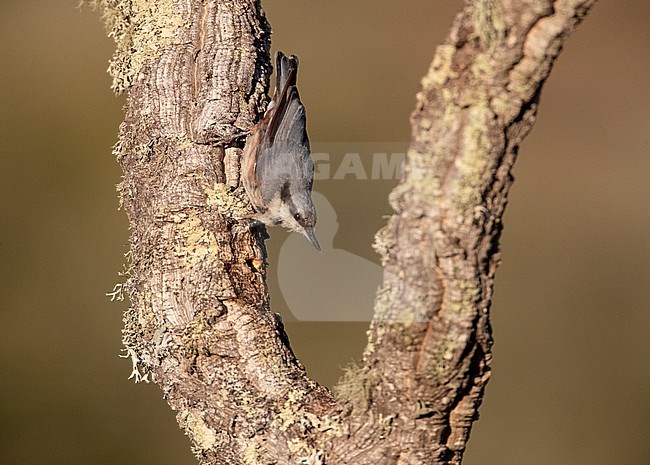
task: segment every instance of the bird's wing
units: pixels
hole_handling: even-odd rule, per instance
[[[287,57],[279,51],[276,58],[277,87],[272,106],[267,110],[268,121],[263,128],[263,133],[258,150],[256,160],[256,175],[258,179],[263,179],[261,196],[268,202],[280,192],[287,181],[309,181],[313,176],[313,163],[310,156],[309,141],[306,130],[306,114],[296,86],[296,79],[298,67],[298,60],[295,56]]]

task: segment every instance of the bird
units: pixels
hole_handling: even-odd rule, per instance
[[[314,169],[309,140],[306,129],[306,113],[297,89],[297,75],[299,60],[295,55],[287,56],[279,50],[276,55],[276,84],[273,96],[262,118],[253,128],[247,140],[243,151],[241,164],[242,182],[250,201],[256,212],[253,218],[269,226],[280,225],[291,231],[304,235],[317,250],[321,251],[315,232],[317,216],[311,193],[313,185]]]

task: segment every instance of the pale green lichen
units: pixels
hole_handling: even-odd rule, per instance
[[[458,116],[461,110],[457,103],[460,96],[457,90],[453,90],[447,87],[440,89],[440,98],[444,101],[443,110],[442,121],[445,126],[450,127],[458,121]]]
[[[434,147],[433,153],[428,151],[422,153],[412,148],[408,148],[407,156],[410,164],[409,169],[409,174],[408,183],[417,197],[433,199],[439,196],[441,185],[439,177],[431,177],[432,156],[435,160],[439,159],[439,155],[435,151]]]
[[[461,328],[452,326],[449,331],[439,334],[431,351],[427,354],[426,369],[430,376],[435,379],[442,379],[452,375],[451,369],[455,366],[454,357],[464,351],[468,336]],[[446,305],[445,310],[457,315],[450,315],[445,318],[454,320],[459,317],[463,320],[476,311],[476,305],[482,294],[482,290],[478,281],[470,279],[457,279],[458,286],[447,290],[448,294],[445,298],[449,300]],[[453,300],[451,295],[456,296]]]
[[[421,81],[422,89],[426,91],[444,84],[447,80],[456,76],[456,74],[451,70],[453,58],[457,48],[453,45],[441,45],[436,48],[435,55],[428,71]]]
[[[129,307],[124,313],[123,317],[124,327],[122,331],[122,342],[125,347],[126,353],[122,358],[130,358],[132,363],[132,372],[128,379],[134,379],[136,383],[141,382],[148,382],[153,379],[153,375],[150,370],[151,366],[147,361],[151,362],[151,356],[148,355],[141,342],[140,336],[150,324],[149,320],[152,316],[151,301],[151,294],[150,292],[141,301],[148,303],[140,307],[140,310],[133,306]]]
[[[391,305],[398,300],[400,290],[398,286],[390,285],[389,280],[390,276],[385,276],[386,279],[376,292],[375,305],[376,310],[374,320],[377,321],[394,321],[397,317],[389,313],[391,310]]]
[[[302,409],[304,400],[305,392],[301,390],[291,390],[286,395],[286,399],[283,404],[280,411],[276,417],[275,423],[281,431],[287,431],[297,420],[297,413]]]
[[[377,344],[381,344],[383,338],[389,330],[388,329],[385,323],[375,319],[375,321],[371,324],[371,328],[365,332],[368,338],[368,342],[364,351],[364,357],[370,357],[375,352]],[[382,303],[376,302],[376,309],[384,308]]]
[[[222,215],[238,219],[243,218],[250,217],[253,212],[248,199],[244,190],[242,188],[233,190],[225,184],[221,183],[215,183],[212,188],[206,188],[205,191],[207,198],[207,205],[215,209]]]
[[[486,101],[476,103],[468,108],[466,123],[461,133],[462,154],[454,160],[459,177],[457,188],[457,195],[454,200],[455,205],[461,215],[468,218],[474,215],[469,215],[478,205],[482,204],[484,192],[487,186],[489,179],[486,172],[488,168],[489,159],[488,155],[492,147],[488,134],[488,117],[491,113]]]
[[[217,437],[215,431],[211,429],[201,417],[191,412],[187,412],[185,420],[187,426],[187,430],[189,431],[194,442],[200,449],[207,450],[213,448],[217,442]]]
[[[467,311],[472,311],[474,306],[481,296],[481,288],[474,280],[459,280],[458,284],[461,294],[461,300],[452,303],[451,309],[458,313],[463,313]]]
[[[259,465],[260,463],[264,463],[264,449],[261,444],[260,439],[256,437],[252,437],[249,441],[246,442],[246,446],[243,451],[242,455],[243,463],[251,465]]]
[[[511,96],[506,92],[502,92],[493,97],[490,101],[490,106],[496,115],[501,116],[505,114],[510,110],[513,104]]]
[[[389,258],[389,253],[394,245],[394,229],[398,220],[397,216],[393,215],[388,220],[387,224],[376,232],[372,247],[378,255],[379,254],[382,266],[386,264]]]
[[[185,267],[190,267],[210,259],[217,260],[216,254],[219,248],[214,233],[208,229],[204,227],[200,218],[193,216],[182,222],[182,230],[186,233],[181,233],[186,239],[184,243],[178,244],[174,251],[174,255],[183,259]]]
[[[325,451],[318,449],[308,449],[306,454],[304,454],[298,458],[298,463],[306,465],[326,465],[325,461]]]
[[[331,437],[339,437],[343,435],[342,426],[339,415],[326,415],[321,417],[309,412],[304,412],[301,421],[305,431],[314,430],[318,431],[322,433],[326,433]]]
[[[106,296],[110,297],[111,302],[116,301],[123,301],[124,299],[124,293],[123,291],[124,283],[118,283],[114,285],[113,290],[105,294]]]
[[[128,379],[134,379],[135,383],[143,382],[148,383],[150,382],[150,377],[151,373],[145,370],[147,369],[142,370],[137,355],[133,349],[129,348],[123,348],[124,355],[119,355],[120,358],[130,359],[132,364],[132,371]]]
[[[336,386],[334,386],[333,391],[338,399],[350,404],[352,407],[353,411],[360,412],[366,411],[369,407],[372,400],[372,389],[378,383],[379,378],[373,370],[367,370],[360,366],[355,362],[351,362],[345,369],[344,373]]]
[[[177,42],[179,38],[178,30],[182,27],[189,27],[189,23],[183,20],[174,4],[173,0],[159,0],[154,2],[146,0],[82,0],[82,4],[87,4],[100,10],[109,36],[113,38],[116,44],[116,50],[110,62],[108,70],[113,79],[112,90],[118,94],[122,93],[132,85],[146,60],[158,56],[161,47]]]
[[[404,304],[400,309],[395,318],[391,323],[396,323],[406,326],[404,327],[409,327],[416,323],[416,308],[410,305]]]
[[[407,158],[409,166],[408,173],[403,182],[397,185],[390,193],[388,198],[389,204],[397,213],[401,212],[404,204],[408,204],[414,199],[436,199],[440,194],[440,189],[441,185],[440,180],[437,176],[431,177],[431,165],[436,163],[431,158],[437,159],[438,155],[430,152],[422,153],[410,146],[407,153]],[[419,130],[416,134],[419,142],[428,143],[429,134]],[[381,235],[385,235],[390,233],[390,230],[380,231]],[[376,244],[381,247],[381,243]],[[377,238],[382,240],[381,236]]]
[[[291,431],[290,437],[286,444],[292,456],[299,457],[297,463],[323,463],[318,461],[324,456],[323,450],[317,446],[319,441],[327,442],[333,438],[343,436],[342,426],[339,415],[325,415],[320,417],[313,413],[305,411],[306,393],[303,389],[290,390],[285,395],[285,399],[271,424],[269,429],[276,429],[284,432]],[[245,463],[252,464],[268,463],[273,459],[265,456],[265,452],[258,439],[254,439],[248,442],[243,454]],[[315,431],[320,433],[315,440],[313,435]]]
[[[471,16],[475,34],[484,50],[491,51],[502,41],[505,36],[506,25],[502,15],[501,5],[499,0],[475,0],[471,8]]]
[[[447,378],[450,374],[450,370],[453,365],[452,361],[456,353],[459,352],[459,343],[456,331],[449,331],[438,335],[433,351],[427,352],[425,367],[428,374],[432,379],[443,380]]]
[[[487,76],[494,71],[494,62],[488,54],[480,53],[476,55],[474,62],[471,64],[471,69],[473,77],[477,83],[477,84],[483,81],[485,76]]]

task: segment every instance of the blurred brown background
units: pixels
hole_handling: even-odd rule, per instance
[[[650,289],[650,85],[650,2],[639,0],[602,1],[567,44],[544,90],[538,124],[521,148],[502,241],[503,263],[498,273],[493,313],[495,339],[493,375],[471,441],[465,464],[650,464],[650,401],[649,313]],[[118,212],[114,187],[121,175],[112,153],[124,99],[112,96],[105,71],[113,46],[94,11],[76,9],[77,0],[3,1],[0,5],[1,78],[0,239],[2,334],[0,341],[0,464],[195,464],[187,442],[156,386],[131,384],[129,362],[119,358],[122,303],[111,303],[105,295],[119,280],[128,234],[124,212]],[[311,2],[270,0],[263,2],[274,31],[274,47],[301,56],[301,95],[308,108],[310,136],[314,142],[408,142],[408,120],[418,85],[461,2],[453,0],[384,2],[362,1]],[[274,309],[284,315],[296,351],[315,378],[330,385],[337,380],[341,367],[360,355],[364,342],[364,323],[324,323],[300,321],[288,311],[275,275],[277,255],[287,234],[273,229],[270,244],[270,280]],[[315,188],[330,199],[340,224],[333,246],[377,263],[370,244],[389,209],[385,200],[394,180],[319,180]]]

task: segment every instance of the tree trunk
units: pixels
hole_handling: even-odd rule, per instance
[[[202,464],[459,464],[489,376],[491,357],[489,312],[495,269],[499,261],[498,240],[518,145],[533,126],[541,87],[565,41],[596,0],[468,0],[454,21],[448,38],[436,51],[412,116],[412,136],[403,178],[389,198],[395,213],[377,236],[375,247],[382,257],[384,275],[362,363],[347,372],[333,393],[309,379],[292,352],[278,316],[271,312],[266,287],[266,264],[263,234],[244,219],[251,209],[239,182],[239,156],[247,134],[265,106],[270,71],[270,28],[257,0],[96,0],[118,45],[110,67],[116,92],[129,92],[116,153],[125,175],[118,189],[131,226],[128,282],[124,283],[132,304],[125,314],[124,343],[134,363],[134,375],[158,382]]]

